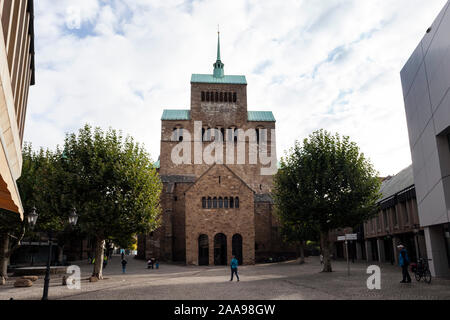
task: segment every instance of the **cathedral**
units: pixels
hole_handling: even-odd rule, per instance
[[[163,186],[161,198],[162,215],[160,228],[153,233],[138,236],[138,257],[145,259],[155,258],[164,261],[182,262],[191,265],[227,265],[234,254],[241,264],[253,264],[271,257],[283,255],[292,255],[295,250],[283,243],[274,211],[271,193],[273,177],[277,170],[275,132],[276,121],[271,111],[247,111],[247,81],[244,75],[225,75],[224,68],[221,58],[219,33],[217,48],[217,57],[212,74],[193,74],[191,80],[191,105],[189,110],[164,110],[162,117],[160,160],[156,163]]]

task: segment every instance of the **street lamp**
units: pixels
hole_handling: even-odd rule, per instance
[[[34,229],[35,226],[39,215],[36,212],[36,208],[34,207],[33,206],[32,210],[31,214],[30,212],[27,218],[28,220],[28,224],[29,224],[31,229]]]
[[[52,253],[52,233],[50,230],[48,233],[48,238],[49,246],[47,264],[46,268],[46,272],[44,282],[44,287],[42,300],[48,300],[48,293],[50,278],[50,269]],[[32,230],[35,226],[37,221],[38,216],[39,216],[36,212],[36,208],[32,207],[32,211],[28,216],[28,222]],[[69,223],[72,227],[76,225],[78,220],[78,216],[74,207],[72,211],[69,215]]]
[[[72,227],[76,225],[78,220],[78,216],[76,212],[76,209],[74,208],[73,207],[72,211],[69,216],[69,223]]]

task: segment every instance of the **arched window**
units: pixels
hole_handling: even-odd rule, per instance
[[[223,208],[223,198],[221,197],[219,197],[219,208]]]
[[[206,92],[206,101],[208,101],[209,103],[210,99],[210,93],[208,92]]]
[[[237,94],[235,91],[233,94],[233,102],[236,103],[237,101]]]
[[[211,209],[212,207],[212,201],[211,197],[208,197],[208,209]]]
[[[228,197],[225,197],[224,200],[224,208],[228,208],[229,206],[229,204]]]
[[[239,208],[239,204],[240,206],[239,201],[239,197],[236,197],[235,200],[235,208]]]
[[[203,197],[202,200],[202,208],[205,209],[207,205],[206,197]]]
[[[201,100],[202,102],[205,101],[205,92],[202,91],[201,94]]]
[[[232,197],[231,196],[229,200],[230,204],[230,208],[234,208],[234,198]]]
[[[217,201],[217,197],[214,197],[213,200],[213,208],[217,208],[217,203],[218,205]]]
[[[183,128],[177,127],[173,129],[172,137],[172,141],[176,141],[180,142],[183,141]]]

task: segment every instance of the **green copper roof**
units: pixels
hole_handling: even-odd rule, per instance
[[[162,119],[160,120],[190,120],[190,110],[165,110],[164,109]]]
[[[261,122],[276,122],[275,118],[272,112],[270,111],[249,111],[248,114],[248,121]]]
[[[160,160],[159,160],[153,164],[153,167],[156,169],[160,169]]]
[[[220,33],[218,33],[217,55],[217,59],[213,66],[214,66],[213,75],[216,78],[223,78],[224,76],[224,65],[221,61],[220,52]]]
[[[246,77],[245,76],[235,75],[226,75],[222,77],[219,78],[212,75],[202,74],[193,74],[191,79],[191,83],[202,83],[223,84],[240,84],[247,85]]]

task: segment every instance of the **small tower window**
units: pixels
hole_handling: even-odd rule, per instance
[[[224,200],[224,208],[228,208],[229,206],[229,204],[228,197],[225,197]]]
[[[228,102],[228,93],[224,93],[224,102]]]
[[[235,200],[235,208],[239,208],[239,197],[236,197]]]
[[[208,92],[206,92],[206,101],[208,101],[209,103],[210,99],[210,93]]]
[[[211,197],[208,197],[208,209],[211,209],[212,207],[212,201]]]
[[[231,196],[229,201],[230,201],[229,205],[230,203],[230,208],[234,208],[234,198],[232,197]]]
[[[228,101],[231,102],[232,102],[232,94],[230,91],[228,94]]]
[[[219,102],[219,96],[218,92],[215,92],[215,102]]]
[[[222,102],[223,102],[223,98],[224,100],[223,96],[223,92],[220,92],[219,101]]]
[[[206,209],[207,205],[206,197],[203,197],[202,200],[202,208],[205,209]]]
[[[204,102],[205,100],[205,92],[202,91],[201,94],[201,101]]]
[[[217,203],[217,199],[215,196],[213,199],[213,208],[217,208],[218,202]]]
[[[219,197],[219,208],[223,208],[223,198],[221,197]]]
[[[237,101],[237,94],[235,91],[233,94],[233,102],[236,103]]]

